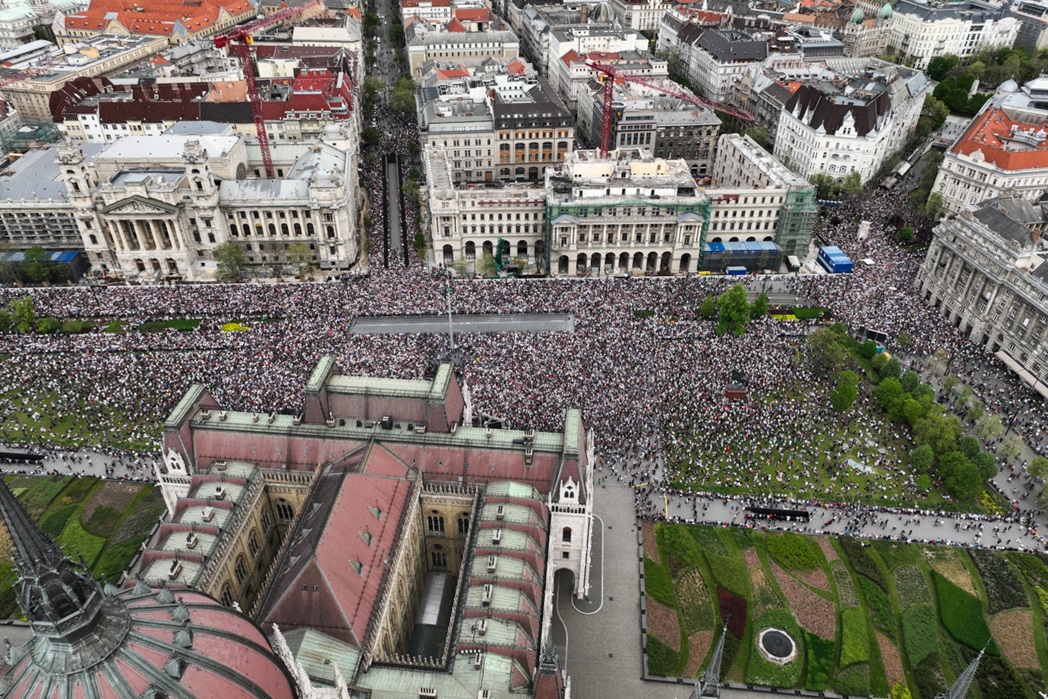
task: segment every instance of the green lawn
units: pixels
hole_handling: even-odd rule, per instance
[[[655,550],[645,549],[645,577],[649,593],[677,610],[683,632],[679,652],[649,627],[649,672],[673,675],[688,667],[693,678],[701,675],[709,658],[688,658],[687,635],[712,627],[717,639],[726,605],[746,618],[744,627],[734,618],[721,669],[723,679],[852,695],[887,696],[895,682],[907,683],[915,699],[931,699],[951,682],[978,651],[987,646],[986,667],[977,680],[981,698],[1035,699],[1044,688],[1048,666],[1043,619],[1048,615],[1048,556],[980,551],[977,567],[966,550],[903,544],[861,546],[853,539],[829,538],[829,545],[819,546],[819,538],[658,522],[655,526]],[[798,658],[784,668],[765,660],[755,644],[762,629],[770,627],[786,630],[797,644]],[[999,597],[1007,594],[1007,607],[999,614],[1024,614],[1033,620],[1024,631],[998,622],[987,599],[988,590]],[[950,574],[956,580],[962,568],[972,575],[967,592],[934,570],[946,553],[957,563]],[[1034,657],[1040,668],[1012,666]]]
[[[82,557],[96,576],[117,580],[164,510],[164,504],[158,488],[144,484],[102,480],[98,478],[7,476],[6,480],[27,511],[47,533],[55,538],[66,554],[76,560]],[[9,554],[11,544],[4,529],[0,546],[0,618],[20,617],[13,588],[16,576]]]
[[[9,406],[8,410],[0,414],[0,432],[8,441],[33,442],[43,439],[57,446],[77,448],[102,444],[116,448],[137,451],[148,451],[155,448],[155,440],[141,438],[143,430],[157,431],[159,426],[151,422],[110,410],[101,403],[78,399],[75,391],[63,396],[53,392],[28,394],[20,390],[14,390],[2,396],[1,401]],[[97,425],[111,425],[108,432],[100,432]]]

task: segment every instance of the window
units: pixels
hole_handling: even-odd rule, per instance
[[[294,515],[294,510],[289,502],[281,498],[276,501],[275,508],[278,519],[285,521],[293,519]]]
[[[250,534],[249,539],[248,546],[250,554],[253,558],[257,557],[260,547],[257,534],[257,530],[253,530]]]
[[[263,510],[261,517],[261,523],[263,531],[267,531],[270,529],[271,521],[269,514],[267,510]]]
[[[570,543],[572,539],[572,531],[569,527],[565,527],[562,531],[562,541],[565,543]]]
[[[231,608],[234,602],[231,585],[227,582],[222,588],[220,598],[223,605]]]
[[[445,527],[444,518],[437,511],[433,511],[430,515],[427,516],[427,525],[429,533],[444,533]]]
[[[461,513],[457,518],[457,529],[459,535],[466,535],[468,531],[469,523],[469,514],[465,513]]]
[[[437,568],[447,568],[447,555],[438,544],[431,552],[431,566]]]
[[[237,557],[235,568],[235,575],[238,583],[243,583],[247,576],[247,570],[245,561],[243,555]]]

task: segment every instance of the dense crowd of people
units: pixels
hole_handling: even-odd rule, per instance
[[[753,322],[744,337],[721,336],[695,314],[704,298],[721,294],[738,280],[719,276],[475,281],[453,281],[451,291],[455,313],[569,312],[576,318],[574,332],[467,334],[456,338],[465,360],[463,372],[477,411],[517,427],[559,429],[566,407],[581,407],[604,462],[617,462],[623,477],[648,480],[651,460],[665,453],[670,457],[661,482],[696,483],[716,479],[721,486],[802,496],[821,487],[844,453],[840,447],[814,449],[806,439],[837,419],[826,406],[827,388],[810,376],[796,359],[805,328],[767,318]],[[0,364],[0,439],[17,443],[24,433],[14,427],[23,412],[34,421],[48,415],[51,431],[31,434],[37,446],[106,444],[155,451],[163,416],[193,382],[205,385],[223,407],[260,412],[301,409],[304,383],[319,356],[331,354],[345,373],[409,378],[430,373],[447,348],[447,337],[430,335],[354,335],[349,330],[354,317],[393,314],[439,314],[446,305],[444,273],[392,261],[384,267],[381,205],[369,213],[369,273],[336,282],[1,290],[0,304],[31,293],[39,314],[104,322],[121,318],[130,329],[146,319],[202,318],[196,332],[91,332],[75,335],[0,335],[0,353],[13,356]],[[913,338],[907,354],[918,359],[945,348],[958,367],[979,366],[963,375],[992,410],[1015,416],[1014,427],[1036,447],[1044,449],[1045,407],[991,356],[962,337],[918,297],[914,282],[921,255],[902,250],[886,230],[890,214],[900,224],[891,195],[878,192],[820,219],[820,235],[857,261],[852,275],[809,275],[747,279],[757,289],[768,283],[830,308],[845,324]],[[916,485],[895,450],[880,451],[871,446],[895,429],[872,418],[865,437],[857,438],[852,452],[890,476],[891,487],[916,496]],[[858,469],[841,480],[834,497],[876,499],[884,486]],[[382,201],[383,158],[373,158],[365,178],[373,202]],[[741,372],[755,401],[725,401],[724,388]],[[404,169],[412,163],[403,133],[384,133],[382,148],[399,149]],[[754,460],[782,463],[773,480],[751,468]],[[247,332],[222,332],[219,326],[234,319],[251,327]],[[872,221],[868,236],[858,239],[858,220]],[[69,415],[81,417],[91,430],[79,433]],[[419,214],[405,205],[406,224]]]

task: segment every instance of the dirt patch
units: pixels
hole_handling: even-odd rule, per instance
[[[825,639],[832,640],[836,634],[836,608],[834,603],[821,597],[773,563],[772,565],[776,581],[790,605],[790,610],[803,628]]]
[[[889,685],[892,686],[897,682],[905,686],[906,684],[905,672],[900,652],[893,642],[881,632],[877,631],[876,636],[882,659],[883,664]]]
[[[713,631],[700,631],[693,634],[688,638],[689,658],[687,664],[683,673],[683,677],[688,678],[694,677],[700,668],[711,646],[713,638]]]
[[[0,558],[7,560],[13,559],[13,545],[5,523],[0,519]]]
[[[830,541],[827,537],[817,537],[817,541],[825,556],[828,562],[831,562],[839,558],[837,551],[832,545]]]
[[[653,599],[650,595],[646,595],[646,609],[648,630],[652,633],[662,642],[675,651],[679,651],[681,643],[679,622],[676,610]]]
[[[925,549],[924,552],[929,564],[935,571],[954,584],[973,595],[979,596],[967,567],[958,559],[956,552],[951,550],[930,549]]]
[[[141,489],[143,484],[117,481],[106,481],[84,507],[82,518],[86,521],[90,520],[95,511],[101,507],[107,507],[114,512],[122,514],[129,506]]]
[[[656,537],[655,532],[655,522],[644,520],[642,524],[643,546],[645,555],[656,563],[660,563]]]
[[[1033,621],[1032,610],[1015,610],[1001,613],[990,618],[990,626],[992,634],[1006,659],[1018,668],[1037,669],[1039,665],[1033,633]]]

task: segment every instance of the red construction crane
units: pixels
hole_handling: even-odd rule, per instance
[[[325,0],[309,0],[297,6],[289,6],[249,23],[235,27],[228,32],[214,38],[214,45],[221,50],[229,46],[231,52],[238,56],[242,64],[254,121],[263,161],[265,173],[268,179],[273,179],[275,175],[269,143],[265,125],[260,96],[257,89],[256,78],[251,58],[250,47],[255,32],[296,16],[316,5],[322,4]]]
[[[591,61],[586,61],[587,66],[607,76],[604,83],[603,108],[600,147],[600,156],[606,159],[610,144],[614,84],[618,83],[631,82],[645,86],[660,92],[706,108],[725,113],[747,122],[755,121],[754,117],[747,112],[733,107],[717,103],[676,89],[665,87],[651,80],[620,71],[613,66],[601,64]]]

